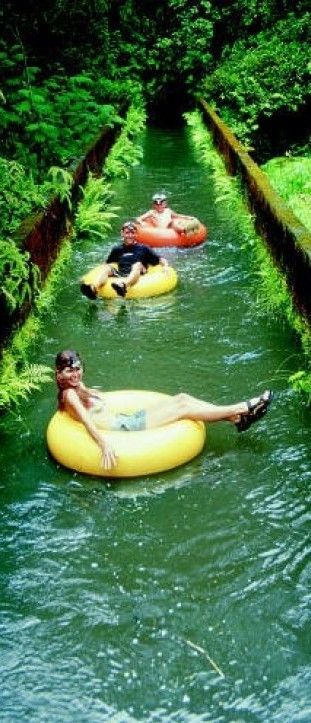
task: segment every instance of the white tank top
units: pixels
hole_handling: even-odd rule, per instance
[[[172,213],[170,209],[169,208],[165,208],[163,212],[159,213],[154,209],[153,208],[151,214],[154,220],[156,225],[161,228],[167,228],[170,224],[172,220]]]

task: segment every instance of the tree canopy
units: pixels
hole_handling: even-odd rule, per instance
[[[242,140],[254,144],[263,128],[269,136],[268,119],[272,119],[288,110],[299,119],[307,118],[310,101],[310,24],[309,0],[297,0],[293,7],[291,0],[186,0],[72,0],[47,0],[43,5],[31,0],[8,0],[0,11],[1,36],[0,51],[0,127],[3,137],[1,154],[31,165],[41,173],[52,163],[70,164],[79,154],[97,128],[105,122],[114,122],[120,102],[140,89],[144,96],[152,118],[169,106],[169,115],[178,114],[193,102],[194,94],[202,93],[233,126]]]

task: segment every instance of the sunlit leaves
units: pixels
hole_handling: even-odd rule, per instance
[[[118,208],[110,205],[112,194],[110,186],[105,182],[103,178],[96,178],[90,173],[85,188],[81,188],[82,198],[75,215],[74,226],[77,235],[98,236],[103,239],[111,228],[111,220],[116,217]]]
[[[36,389],[39,389],[42,384],[52,381],[52,369],[44,365],[32,364],[26,364],[23,368],[19,370],[13,354],[8,351],[6,351],[0,366],[0,410],[3,411],[10,407],[18,405],[21,400],[27,398],[30,392]]]
[[[276,23],[272,33],[270,29],[244,40],[238,39],[231,48],[224,54],[224,58],[213,73],[206,77],[203,91],[206,98],[220,110],[223,118],[239,137],[245,142],[251,142],[253,134],[258,128],[260,119],[273,116],[280,109],[296,111],[306,100],[311,91],[311,76],[307,71],[311,36],[311,27],[309,13],[300,18],[290,15],[285,19]]]
[[[38,279],[38,271],[34,265],[30,262],[29,254],[27,252],[23,253],[17,248],[13,241],[9,240],[0,239],[0,280],[1,296],[4,297],[8,309],[12,311],[23,305],[26,299],[30,300],[33,292],[32,287],[34,274]]]

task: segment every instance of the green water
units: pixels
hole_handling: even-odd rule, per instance
[[[1,528],[1,642],[0,721],[80,722],[123,721],[281,721],[311,721],[308,526],[310,467],[310,416],[286,386],[286,376],[300,366],[296,339],[277,323],[261,319],[236,224],[214,200],[212,177],[197,159],[186,131],[149,130],[146,134],[144,159],[127,180],[114,184],[121,215],[103,249],[98,243],[78,245],[33,361],[52,365],[57,350],[70,346],[77,348],[86,362],[86,383],[108,389],[137,387],[173,393],[181,389],[216,402],[239,401],[272,386],[276,397],[268,416],[242,436],[229,424],[209,426],[205,452],[185,466],[159,476],[112,483],[62,469],[47,455],[44,430],[55,407],[55,386],[49,384],[22,406],[19,423],[9,418],[6,433],[2,435]],[[80,295],[77,279],[88,268],[96,264],[117,239],[120,222],[145,210],[154,190],[168,190],[173,208],[199,216],[209,227],[209,241],[198,249],[166,253],[179,272],[180,285],[174,292],[158,299],[91,303]]]

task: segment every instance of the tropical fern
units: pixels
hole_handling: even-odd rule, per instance
[[[10,408],[17,407],[20,401],[28,396],[32,391],[50,380],[51,369],[45,366],[28,363],[29,349],[38,337],[43,326],[44,316],[54,303],[57,295],[57,288],[64,278],[64,267],[68,262],[72,252],[72,246],[67,239],[63,245],[45,284],[43,289],[39,292],[34,311],[30,314],[25,323],[16,333],[9,347],[4,351],[0,367],[0,410],[4,411]]]
[[[78,207],[75,217],[74,226],[75,230],[78,235],[97,235],[103,239],[111,228],[111,222],[113,218],[117,217],[118,206],[109,206],[112,196],[112,192],[109,184],[107,184],[103,178],[96,178],[90,173],[85,187],[81,189],[82,199]]]
[[[298,371],[289,377],[289,382],[295,390],[307,396],[307,401],[311,402],[311,375],[310,368],[311,340],[310,328],[304,318],[296,310],[284,276],[272,261],[270,253],[261,239],[256,233],[250,212],[246,209],[238,179],[233,179],[228,175],[223,161],[214,147],[211,135],[207,130],[199,112],[185,114],[195,146],[199,151],[203,161],[212,168],[217,192],[217,201],[223,203],[223,213],[234,214],[240,234],[242,247],[251,254],[251,260],[257,298],[256,310],[275,316],[287,323],[299,336],[306,361],[306,369]]]
[[[143,154],[142,147],[138,142],[138,138],[145,126],[146,116],[143,106],[139,103],[138,107],[131,106],[127,114],[124,126],[118,139],[111,150],[106,160],[103,172],[104,177],[110,179],[118,177],[129,177],[129,167],[138,164]]]
[[[28,252],[21,253],[13,241],[0,239],[0,281],[1,293],[5,298],[8,309],[12,312],[17,308],[22,306],[26,299],[31,299],[33,293],[32,288],[36,289],[39,281],[39,277],[40,273],[38,267],[30,262],[30,257]]]
[[[39,389],[41,384],[51,381],[52,369],[44,365],[32,364],[26,364],[21,371],[17,371],[17,363],[12,354],[8,351],[4,356],[1,364],[0,373],[0,410],[4,411],[11,406],[16,406],[21,400],[26,398],[32,390]]]
[[[0,176],[1,180],[0,189],[0,236],[5,238],[17,230],[20,224],[27,216],[40,210],[45,207],[50,193],[49,189],[39,185],[34,182],[32,175],[25,167],[15,161],[11,161],[0,157]]]
[[[300,393],[304,396],[307,396],[307,400],[310,405],[311,403],[311,373],[304,370],[300,370],[294,374],[289,377],[289,381],[291,384],[294,390]]]
[[[47,180],[44,185],[44,187],[50,190],[51,194],[55,194],[59,197],[61,201],[66,201],[69,210],[73,209],[72,208],[71,193],[73,181],[72,176],[70,172],[64,169],[57,166],[52,166],[49,170],[47,176]]]

